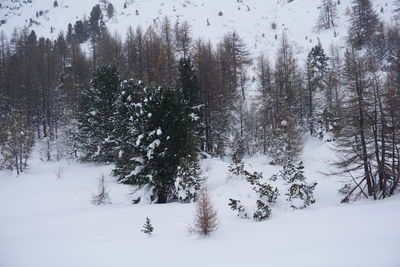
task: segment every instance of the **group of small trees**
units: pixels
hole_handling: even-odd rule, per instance
[[[280,194],[280,190],[269,183],[276,182],[283,183],[283,190],[288,191],[285,193],[286,199],[284,200],[288,201],[293,209],[302,209],[316,202],[313,196],[313,192],[317,184],[318,183],[309,184],[304,175],[304,167],[302,162],[295,164],[292,159],[288,159],[283,166],[282,170],[278,174],[274,175],[268,180],[264,180],[262,173],[250,173],[243,168],[243,163],[239,166],[242,166],[237,173],[238,168],[230,168],[230,172],[234,175],[242,178],[249,182],[257,196],[255,208],[252,212],[239,200],[230,199],[229,205],[232,210],[237,212],[239,217],[246,219],[252,219],[256,221],[261,221],[269,218],[272,212],[272,208],[277,201]],[[233,163],[233,165],[237,165],[237,163]]]
[[[218,218],[217,213],[213,206],[209,196],[206,189],[203,189],[200,193],[197,200],[196,205],[196,210],[193,224],[189,226],[189,232],[204,237],[210,236],[213,232],[217,230],[218,224]],[[143,226],[142,232],[150,236],[153,233],[154,229],[150,219],[147,217],[144,225]]]

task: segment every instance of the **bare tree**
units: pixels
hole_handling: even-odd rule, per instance
[[[109,195],[106,186],[105,181],[105,177],[103,174],[99,179],[98,190],[98,194],[93,196],[92,203],[96,205],[106,205],[111,203]]]
[[[320,12],[317,24],[317,30],[328,29],[335,26],[335,22],[337,18],[337,15],[336,2],[332,0],[322,0],[320,7],[319,5],[320,11]]]
[[[211,200],[206,189],[203,189],[200,193],[197,201],[195,218],[194,225],[191,230],[196,233],[202,236],[208,236],[218,228],[218,222],[217,213],[213,207]]]

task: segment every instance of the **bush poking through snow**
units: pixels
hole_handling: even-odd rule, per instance
[[[195,216],[194,225],[190,227],[190,231],[204,237],[208,236],[217,229],[218,225],[218,220],[217,213],[213,207],[211,200],[206,189],[204,189],[199,193],[196,205],[196,212]]]
[[[148,217],[146,217],[146,221],[144,225],[143,224],[143,229],[141,231],[146,234],[150,236],[153,232],[154,231],[154,227],[152,226],[151,221]]]
[[[294,209],[302,209],[316,202],[313,196],[313,192],[317,184],[318,183],[309,184],[306,182],[306,178],[304,175],[304,167],[302,162],[300,162],[296,165],[290,160],[284,164],[283,168],[278,175],[274,175],[271,179],[275,179],[280,178],[284,180],[289,187],[286,194],[287,200],[291,202],[291,207]]]
[[[109,195],[106,187],[104,174],[99,179],[98,190],[98,194],[93,196],[92,203],[96,205],[106,205],[111,203]]]
[[[255,221],[261,221],[269,218],[271,214],[271,210],[270,206],[276,203],[277,198],[279,194],[279,189],[273,187],[269,184],[261,181],[263,177],[261,173],[256,173],[258,172],[251,173],[245,170],[241,171],[241,173],[250,184],[253,185],[253,191],[258,194],[258,198],[256,202],[257,209],[253,212],[252,217]],[[240,200],[230,199],[230,203],[228,204],[232,210],[237,211],[240,218],[246,219],[250,218],[246,209]]]
[[[232,210],[233,210],[238,212],[237,216],[243,219],[249,219],[249,217],[245,207],[244,206],[241,202],[240,200],[230,199],[229,198],[230,203],[228,204]]]

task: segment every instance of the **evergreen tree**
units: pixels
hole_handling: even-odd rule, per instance
[[[137,141],[140,134],[134,123],[136,122],[137,118],[140,113],[141,101],[144,93],[144,89],[141,83],[132,79],[131,80],[122,82],[120,93],[116,101],[116,111],[114,115],[114,129],[112,134],[113,138],[116,142],[116,151],[118,151],[118,156],[115,160],[115,167],[113,171],[113,174],[118,177],[119,181],[123,183],[135,183],[133,176],[135,170],[138,166],[139,162],[137,163],[135,147],[137,145]]]
[[[308,92],[307,100],[308,112],[307,117],[309,126],[310,134],[312,135],[316,134],[322,136],[324,132],[328,130],[327,127],[323,127],[328,124],[325,121],[324,115],[328,110],[327,96],[325,90],[326,84],[325,77],[328,70],[328,59],[323,49],[319,43],[318,45],[312,48],[308,55],[306,65],[307,90]]]
[[[80,141],[83,155],[82,159],[86,161],[101,162],[111,162],[116,158],[115,143],[111,138],[114,127],[114,123],[112,119],[115,112],[115,106],[119,88],[120,80],[115,66],[101,66],[96,72],[88,88],[84,89],[79,118]]]
[[[138,103],[132,104],[138,108],[133,117],[131,126],[134,132],[132,134],[136,140],[133,145],[133,154],[128,156],[133,156],[135,162],[132,173],[123,182],[149,188],[152,201],[159,203],[164,203],[177,197],[175,185],[179,165],[183,170],[189,166],[182,166],[183,162],[197,161],[196,152],[196,148],[190,123],[182,107],[173,92],[160,88],[145,88],[143,96]]]
[[[141,231],[146,234],[150,236],[153,232],[154,231],[154,227],[152,225],[151,220],[147,217],[146,216],[146,221],[144,225],[143,224],[143,229]]]
[[[245,154],[245,150],[244,143],[243,139],[237,136],[236,137],[233,144],[232,162],[229,167],[229,171],[234,175],[238,176],[242,174],[243,174],[244,168],[243,158]]]
[[[263,177],[262,173],[256,173],[258,172],[251,173],[243,169],[242,174],[247,181],[253,186],[252,190],[257,193],[256,208],[252,214],[252,218],[256,221],[261,221],[266,219],[270,217],[272,211],[271,208],[276,202],[279,192],[277,188],[272,187],[269,183],[262,181]],[[240,200],[230,199],[230,203],[228,204],[232,210],[237,211],[240,218],[246,219],[250,218],[249,213],[246,207],[242,204]]]
[[[194,67],[189,58],[182,58],[179,63],[179,75],[178,80],[180,88],[178,95],[179,100],[181,104],[184,108],[186,114],[191,121],[193,130],[196,135],[197,139],[200,149],[204,151],[205,147],[204,124],[203,122],[204,118],[203,111],[205,106],[201,103],[200,96],[200,89],[197,78],[196,71]]]
[[[182,202],[193,202],[197,198],[197,194],[201,187],[200,180],[200,166],[197,159],[192,157],[197,157],[197,154],[193,155],[182,158],[180,163],[177,169],[175,184],[175,188],[177,195],[178,200]]]
[[[286,193],[287,199],[291,204],[292,209],[302,209],[316,202],[313,196],[313,192],[317,184],[318,183],[308,184],[304,175],[304,167],[302,162],[299,162],[296,166],[291,159],[284,164],[283,168],[278,175],[274,175],[271,179],[272,180],[280,179],[286,182],[286,184],[288,187],[288,192]]]
[[[100,21],[102,18],[102,13],[99,3],[92,8],[92,9],[90,13],[89,23],[90,27],[90,31],[91,35],[96,35],[100,33]]]

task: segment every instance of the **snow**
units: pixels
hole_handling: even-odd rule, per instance
[[[294,211],[281,200],[273,208],[271,218],[263,223],[240,219],[228,206],[229,198],[239,199],[251,206],[255,197],[250,185],[242,179],[230,175],[228,171],[229,160],[210,158],[202,160],[201,167],[212,199],[218,211],[220,225],[216,233],[209,238],[202,239],[188,234],[187,227],[193,222],[195,204],[172,203],[161,205],[150,205],[151,199],[142,196],[140,205],[131,204],[136,194],[152,191],[147,187],[138,192],[129,186],[116,183],[115,177],[110,176],[112,166],[99,166],[67,162],[41,162],[36,152],[27,171],[18,177],[6,171],[0,172],[0,267],[47,267],[172,266],[269,266],[396,267],[400,266],[398,255],[400,196],[378,201],[364,200],[349,204],[339,204],[342,196],[338,193],[343,177],[327,176],[335,159],[330,144],[309,137],[305,142],[302,158],[309,182],[318,182],[314,195],[317,202],[305,210]],[[296,58],[303,64],[308,51],[320,41],[326,52],[333,43],[343,51],[348,27],[348,10],[352,0],[342,0],[338,8],[339,21],[334,29],[315,32],[315,26],[319,13],[317,0],[296,0],[289,3],[285,0],[244,0],[240,3],[233,0],[142,0],[128,1],[128,7],[123,9],[124,0],[112,0],[117,16],[106,23],[112,33],[116,31],[124,38],[128,27],[159,25],[165,15],[174,21],[188,21],[191,26],[194,40],[200,37],[217,44],[228,31],[236,30],[246,43],[253,57],[263,52],[272,60],[280,44],[280,36],[285,32],[294,47]],[[19,9],[0,9],[0,19],[8,20],[0,29],[10,38],[14,29],[27,26],[31,17],[41,24],[30,26],[39,36],[43,35],[55,40],[59,31],[65,31],[68,24],[89,15],[97,0],[58,0],[59,7],[53,8],[53,0],[33,0],[32,3],[22,3]],[[261,154],[245,159],[245,168],[250,171],[263,172],[264,177],[268,178],[279,171],[280,167],[268,165],[271,160]],[[91,204],[92,195],[96,193],[100,175],[105,175],[112,204],[100,207]],[[394,0],[374,0],[373,4],[380,17],[387,22],[391,22]],[[151,219],[156,232],[149,238],[140,231],[147,216]],[[20,6],[11,0],[1,0],[2,5]],[[38,18],[34,15],[38,10],[49,11]],[[154,148],[160,140],[156,140],[150,145]],[[89,43],[82,45],[89,52]],[[273,22],[277,27],[272,30]]]
[[[229,198],[239,196],[251,198],[251,190],[245,181],[229,176],[227,169],[229,163],[220,159],[206,159],[201,162],[204,177],[208,177],[207,185],[219,217],[219,229],[209,238],[201,238],[188,234],[187,226],[193,222],[195,204],[170,203],[161,205],[148,204],[144,198],[141,206],[131,204],[133,188],[118,183],[110,174],[112,166],[99,166],[65,162],[42,162],[35,153],[27,172],[17,177],[6,171],[0,172],[0,266],[13,267],[58,267],[160,266],[222,266],[304,266],[399,267],[398,244],[400,233],[398,229],[400,196],[378,201],[365,200],[350,204],[340,204],[338,177],[324,176],[334,158],[329,144],[314,138],[307,138],[302,159],[306,167],[305,172],[310,181],[316,180],[318,184],[315,193],[316,203],[305,210],[296,211],[281,205],[274,206],[270,220],[259,222],[240,219],[227,205]],[[263,172],[265,177],[269,177],[281,168],[268,165],[269,159],[261,155],[245,158],[245,169]],[[112,205],[96,206],[91,203],[91,197],[97,191],[98,179],[104,173]],[[150,218],[155,230],[150,238],[140,231],[146,217]],[[57,178],[60,168],[62,172],[61,178]]]

